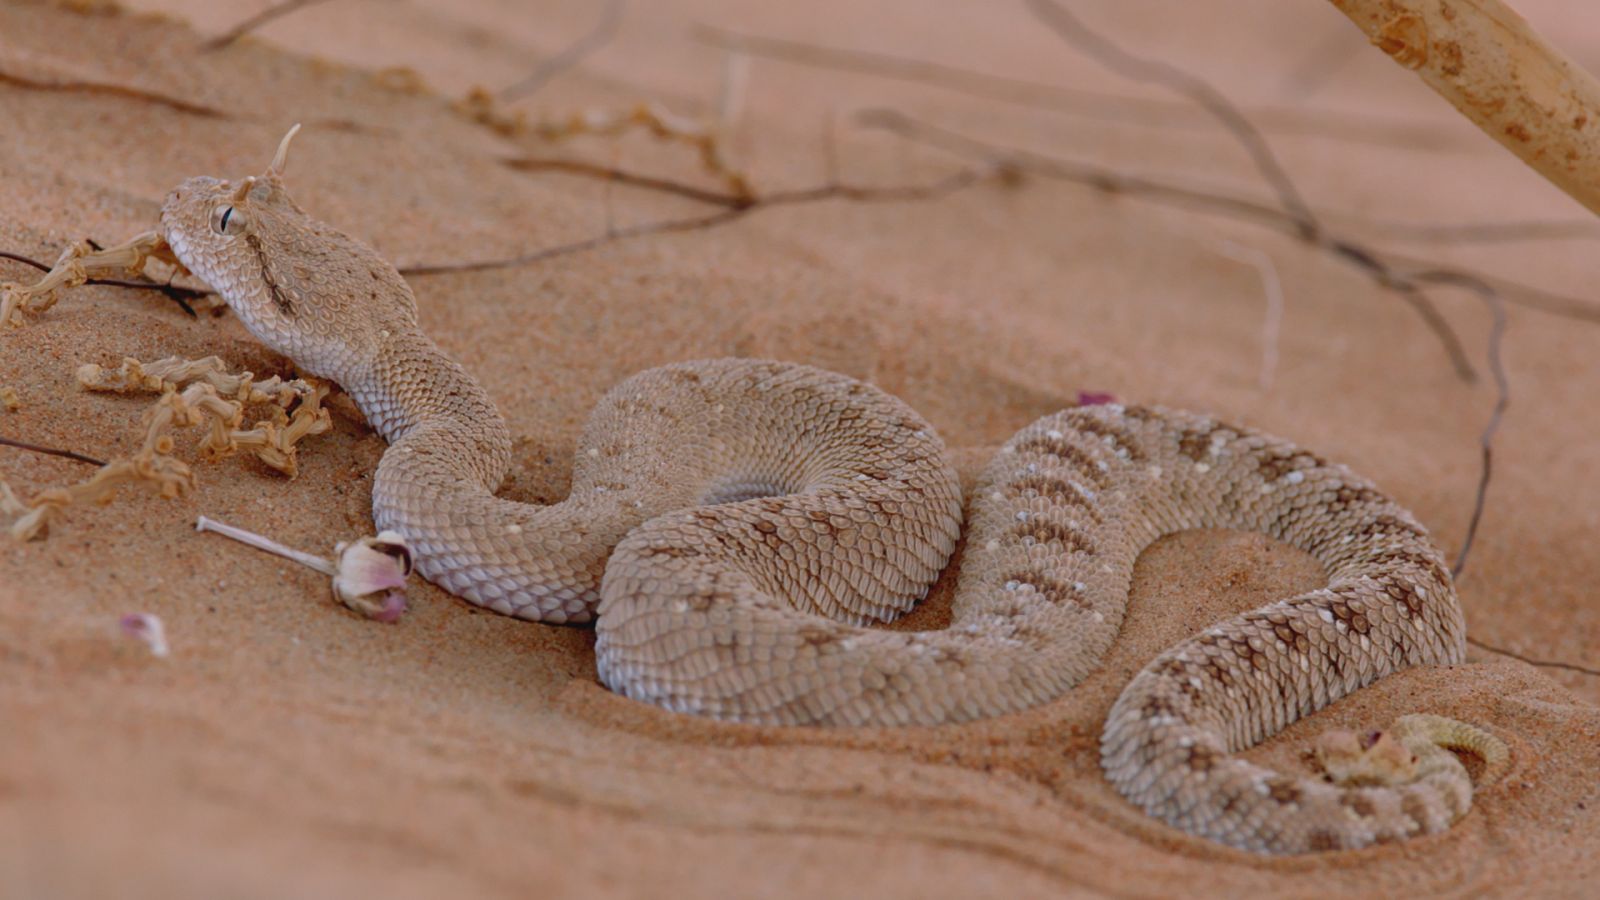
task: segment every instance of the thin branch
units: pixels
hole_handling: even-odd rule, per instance
[[[1291,236],[1297,236],[1294,219],[1281,209],[1251,199],[1124,173],[1093,163],[1063,159],[1020,148],[987,142],[927,123],[890,109],[868,109],[857,114],[857,124],[876,128],[970,159],[997,160],[1019,172],[1080,184],[1102,191],[1269,227]],[[1600,324],[1600,306],[1582,298],[1561,294],[1509,279],[1457,267],[1452,270],[1473,276],[1500,291],[1506,302],[1567,318]],[[1333,241],[1320,248],[1372,274],[1379,255],[1348,241]],[[1391,264],[1388,277],[1395,278],[1393,267],[1424,269],[1446,267],[1436,261],[1402,254],[1383,254]]]
[[[1363,252],[1359,266],[1368,270],[1379,284],[1388,287],[1415,312],[1440,343],[1458,376],[1469,383],[1476,383],[1477,373],[1459,336],[1428,295],[1415,286],[1394,278],[1386,265],[1375,256]],[[1350,249],[1353,245],[1342,243],[1334,248],[1337,253]]]
[[[1573,663],[1532,658],[1469,636],[1465,640],[1470,644],[1491,652],[1512,658],[1537,667],[1553,668],[1577,672],[1583,674],[1600,677],[1600,670]]]
[[[1583,298],[1562,294],[1517,281],[1465,268],[1453,267],[1452,270],[1475,278],[1494,288],[1506,303],[1573,320],[1600,324],[1600,306]],[[1440,268],[1446,267],[1438,261],[1400,254],[1388,254],[1387,257],[1394,265],[1417,269]]]
[[[202,44],[202,51],[210,52],[229,47],[247,34],[277,19],[299,10],[325,2],[327,0],[286,0],[269,7],[248,18],[221,35]]]
[[[520,100],[535,93],[554,77],[580,63],[583,59],[602,48],[614,38],[622,21],[626,7],[626,0],[608,0],[600,19],[592,29],[559,53],[542,62],[535,70],[522,80],[502,89],[499,93],[499,99],[505,102]]]
[[[735,221],[760,209],[779,206],[808,204],[837,199],[866,203],[934,200],[976,184],[995,173],[996,167],[968,167],[937,181],[922,185],[876,187],[831,183],[809,188],[775,192],[751,198],[713,213],[632,226],[571,243],[554,246],[507,258],[459,263],[417,264],[399,268],[402,275],[428,275],[477,271],[523,266],[562,256],[588,251],[613,242],[651,235],[709,229]]]
[[[215,291],[183,287],[169,283],[139,280],[90,278],[84,284],[119,287],[140,290],[151,290],[160,292],[175,303],[191,318],[198,318],[197,313],[188,301],[212,295]],[[0,257],[27,265],[44,272],[49,272],[51,267],[37,260],[16,253],[0,250]]]
[[[397,270],[403,275],[410,276],[471,272],[516,267],[538,263],[554,258],[588,251],[610,243],[651,234],[695,230],[714,227],[741,217],[747,210],[734,208],[703,216],[671,220],[619,229],[575,242],[544,248],[516,256],[488,260],[453,263],[422,263],[401,267]]]
[[[0,71],[0,85],[9,85],[28,90],[113,96],[151,104],[198,117],[223,120],[240,120],[240,116],[225,110],[189,101],[182,98],[119,84],[83,81],[48,81]],[[353,133],[391,135],[399,133],[393,129],[340,118],[305,119],[306,125]]]
[[[1285,79],[1285,85],[1291,96],[1302,100],[1321,88],[1329,78],[1359,56],[1363,42],[1345,28],[1337,28],[1328,31],[1317,45],[1313,47]]]
[[[2,436],[0,436],[0,445],[14,447],[18,449],[49,455],[97,466],[103,466],[108,465],[105,461],[69,450],[59,449],[20,441]]]
[[[1088,27],[1074,15],[1052,0],[1026,0],[1033,14],[1065,41],[1113,72],[1141,83],[1154,83],[1187,97],[1212,115],[1230,131],[1251,156],[1256,167],[1278,196],[1283,206],[1300,224],[1301,236],[1309,240],[1317,238],[1321,230],[1316,217],[1255,125],[1221,92],[1199,77],[1164,62],[1135,56]]]
[[[956,145],[963,141],[984,155],[1049,160],[1053,166],[1075,167],[1078,174],[1050,173],[1051,177],[1087,184],[1113,193],[1158,194],[1157,202],[1192,201],[1191,205],[1216,205],[1223,214],[1239,213],[1239,217],[1274,225],[1292,221],[1282,211],[1250,199],[1121,173],[1089,163],[1061,160],[1014,148],[986,144],[910,118],[892,109],[870,109],[857,112],[857,123],[895,132],[901,136],[920,140],[936,134],[950,139],[946,142],[923,140],[961,155],[971,155]],[[1423,222],[1376,219],[1352,213],[1324,211],[1324,216],[1385,237],[1441,244],[1469,244],[1559,239],[1600,240],[1600,224],[1590,220],[1528,220],[1516,222]],[[749,203],[749,198],[576,159],[548,157],[521,157],[501,160],[504,165],[519,171],[552,171],[603,180],[684,197],[713,205],[732,206]],[[1539,302],[1526,304],[1554,314],[1600,322],[1600,308],[1580,298],[1559,294],[1513,281],[1475,273],[1507,293],[1536,295]],[[825,161],[831,182],[837,163],[833,142],[828,138]],[[1396,254],[1385,254],[1393,262],[1426,267],[1432,263]],[[825,135],[834,129],[832,118],[825,120]],[[921,134],[908,134],[902,126],[911,126]]]
[[[1129,122],[1148,127],[1191,130],[1210,129],[1210,123],[1183,118],[1193,107],[1184,103],[1065,87],[1055,84],[1003,76],[933,61],[868,50],[851,49],[735,32],[703,24],[695,26],[694,39],[712,47],[810,67],[878,77],[1045,111],[1111,122]],[[1313,134],[1342,141],[1392,143],[1412,150],[1440,140],[1440,129],[1404,121],[1318,110],[1310,115],[1301,107],[1258,109],[1258,116],[1276,131]],[[1382,132],[1399,132],[1391,138],[1382,136]]]
[[[1279,358],[1279,341],[1285,301],[1281,280],[1271,257],[1260,249],[1224,239],[1218,246],[1219,252],[1231,259],[1249,266],[1255,270],[1261,282],[1266,302],[1262,328],[1262,349],[1258,385],[1264,393],[1271,390]]]
[[[47,81],[0,71],[0,83],[26,89],[53,92],[88,93],[128,98],[171,109],[175,111],[206,118],[229,119],[230,115],[223,110],[195,103],[179,98],[118,84],[81,81]]]
[[[1414,287],[1409,287],[1377,254],[1349,241],[1327,238],[1307,240],[1303,222],[1284,210],[1252,200],[1213,193],[1194,188],[1126,174],[1095,164],[1064,160],[1024,150],[991,144],[912,119],[895,110],[868,110],[859,116],[860,122],[964,156],[1003,160],[1020,171],[1085,185],[1111,193],[1131,195],[1268,226],[1309,243],[1368,273],[1382,286],[1396,290],[1407,303],[1416,309],[1441,343],[1458,375],[1469,382],[1475,379],[1474,369],[1452,327]]]
[[[524,157],[505,160],[504,165],[519,171],[553,171],[600,179],[609,182],[681,196],[708,204],[731,207],[743,207],[753,201],[750,197],[696,187],[667,179],[631,172],[611,166],[604,166],[584,161],[556,158]]]
[[[1453,270],[1436,269],[1410,273],[1409,277],[1417,282],[1460,287],[1477,294],[1490,311],[1492,322],[1486,354],[1496,391],[1496,400],[1490,416],[1479,435],[1481,466],[1472,513],[1462,545],[1452,568],[1452,578],[1458,579],[1463,572],[1485,508],[1488,489],[1492,473],[1493,441],[1510,401],[1510,388],[1502,357],[1503,338],[1508,324],[1503,300],[1491,285],[1468,274]]]
[[[1587,219],[1533,220],[1503,222],[1433,223],[1364,219],[1359,222],[1362,228],[1381,237],[1408,241],[1467,244],[1504,243],[1521,241],[1576,240],[1600,240],[1600,225],[1592,217]]]

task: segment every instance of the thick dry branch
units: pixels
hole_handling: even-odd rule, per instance
[[[614,38],[621,23],[626,7],[626,0],[609,0],[601,14],[601,18],[592,29],[562,51],[544,61],[529,76],[499,91],[499,99],[508,102],[524,99],[538,91],[554,77],[580,63],[583,59],[602,48]]]
[[[1589,210],[1600,213],[1600,82],[1533,32],[1519,14],[1498,0],[1330,0],[1368,35],[1371,41],[1402,66],[1414,72],[1476,125]]]

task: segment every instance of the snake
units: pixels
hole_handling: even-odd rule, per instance
[[[1449,569],[1422,524],[1369,480],[1294,443],[1197,413],[1116,402],[1068,408],[1025,426],[994,453],[967,504],[939,435],[914,409],[872,384],[802,364],[756,359],[691,360],[638,372],[600,399],[578,440],[568,498],[543,506],[495,496],[511,464],[511,431],[484,387],[419,328],[415,294],[395,268],[368,245],[308,215],[290,196],[282,173],[292,130],[264,174],[237,180],[191,177],[165,198],[159,234],[181,265],[217,290],[251,334],[310,374],[339,383],[387,445],[372,482],[374,524],[405,536],[423,577],[474,605],[545,623],[594,623],[598,678],[615,693],[680,713],[765,725],[924,726],[957,724],[1056,703],[1100,664],[1125,618],[1135,561],[1160,536],[1200,528],[1258,531],[1307,553],[1326,569],[1326,585],[1219,622],[1159,654],[1129,681],[1107,715],[1098,752],[1106,778],[1133,805],[1185,832],[1245,850],[1279,854],[1359,848],[1446,830],[1469,810],[1474,782],[1453,748],[1504,769],[1507,748],[1488,731],[1440,717],[1406,716],[1389,731],[1330,739],[1321,773],[1281,774],[1240,754],[1301,718],[1401,668],[1462,662],[1466,628]],[[872,628],[909,610],[941,575],[963,535],[967,528],[949,627],[915,633]]]

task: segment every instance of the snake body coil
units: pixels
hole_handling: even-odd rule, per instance
[[[1421,524],[1364,479],[1288,442],[1189,413],[1114,404],[1067,410],[1030,424],[1005,444],[980,479],[949,629],[912,634],[865,628],[909,610],[942,570],[959,537],[962,497],[939,438],[916,412],[871,385],[805,366],[750,360],[695,361],[642,372],[614,388],[597,407],[580,441],[569,499],[546,507],[495,498],[510,461],[509,431],[482,386],[420,332],[410,288],[372,249],[306,216],[283,189],[281,152],[266,175],[239,184],[194,178],[172,192],[162,214],[163,234],[178,258],[221,293],[253,334],[309,372],[340,382],[389,444],[374,481],[374,520],[407,536],[424,576],[474,604],[549,623],[597,620],[599,675],[616,692],[683,712],[764,724],[939,725],[1022,710],[1058,698],[1097,666],[1123,621],[1134,560],[1158,536],[1189,528],[1255,529],[1302,549],[1326,566],[1328,586],[1225,621],[1163,653],[1134,678],[1109,715],[1100,749],[1106,775],[1131,801],[1180,828],[1240,847],[1276,853],[1354,847],[1447,828],[1470,803],[1471,784],[1460,762],[1432,758],[1400,783],[1339,783],[1276,774],[1231,755],[1397,668],[1461,660],[1465,627],[1448,572]]]

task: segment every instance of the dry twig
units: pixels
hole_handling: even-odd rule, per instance
[[[287,383],[276,377],[257,382],[249,372],[231,376],[217,357],[194,361],[171,358],[144,365],[129,358],[119,370],[108,371],[92,364],[79,368],[78,379],[91,390],[160,392],[163,396],[145,417],[142,447],[131,457],[103,463],[83,456],[81,460],[102,466],[89,479],[71,486],[41,491],[26,504],[27,510],[10,527],[12,535],[24,541],[42,534],[52,519],[73,503],[108,502],[123,484],[148,484],[165,498],[180,496],[194,484],[191,468],[173,456],[172,427],[210,424],[200,447],[202,455],[213,459],[242,450],[253,453],[273,468],[292,477],[297,471],[296,446],[303,438],[330,430],[329,412],[320,405],[329,390],[325,384],[296,380]],[[268,405],[272,415],[248,429],[240,429],[246,405]]]
[[[270,467],[290,477],[297,476],[296,444],[304,438],[331,430],[331,416],[321,404],[331,390],[326,383],[309,379],[283,380],[276,375],[258,382],[251,373],[229,374],[222,359],[214,356],[192,361],[175,356],[146,364],[131,358],[124,359],[120,369],[108,370],[94,364],[83,365],[76,374],[80,384],[90,390],[122,393],[155,392],[172,399],[174,424],[187,425],[209,422],[210,428],[199,449],[206,458],[220,458],[242,450],[254,454]],[[245,406],[266,405],[271,415],[248,429],[241,429]]]
[[[1469,644],[1494,653],[1515,659],[1536,667],[1555,668],[1600,677],[1600,669],[1591,668],[1578,664],[1552,660],[1548,660],[1531,657],[1479,640],[1469,635],[1466,639]]]
[[[1271,391],[1279,356],[1279,341],[1285,301],[1280,277],[1270,256],[1261,250],[1224,239],[1218,246],[1219,252],[1233,260],[1252,267],[1261,281],[1266,303],[1262,329],[1262,351],[1258,385],[1263,392]]]
[[[229,47],[247,34],[277,19],[299,10],[325,2],[327,0],[285,0],[264,9],[255,15],[248,18],[221,35],[202,44],[202,51],[210,52]]]
[[[1103,66],[1124,77],[1142,83],[1153,83],[1181,94],[1216,118],[1248,152],[1256,167],[1278,196],[1282,205],[1299,223],[1303,239],[1314,240],[1320,235],[1320,227],[1314,214],[1258,129],[1227,97],[1203,79],[1167,63],[1134,55],[1083,24],[1076,16],[1052,0],[1026,0],[1032,13],[1065,41]]]
[[[8,446],[23,450],[67,459],[96,466],[103,466],[107,464],[105,461],[69,450],[54,448],[21,441],[6,437],[0,435],[0,445]]]
[[[967,157],[1000,160],[1017,171],[1085,185],[1110,193],[1127,195],[1261,224],[1304,240],[1304,222],[1282,209],[1246,199],[1219,194],[1124,173],[1100,165],[1060,159],[1025,150],[988,143],[910,118],[897,110],[866,110],[858,116],[861,124],[877,128]],[[1475,370],[1453,329],[1414,286],[1409,284],[1376,252],[1347,239],[1322,236],[1310,244],[1369,274],[1378,284],[1391,289],[1416,309],[1440,342],[1458,375],[1466,381],[1475,380]]]
[[[728,207],[717,212],[609,230],[601,235],[506,258],[469,262],[414,264],[398,269],[404,275],[428,275],[516,267],[593,249],[617,241],[657,234],[703,230],[730,223],[758,210],[778,206],[807,204],[837,199],[858,202],[922,201],[936,199],[974,185],[999,172],[996,166],[964,168],[945,178],[923,185],[873,187],[832,183],[810,188],[776,192],[735,201],[732,194],[719,204]]]
[[[81,81],[48,81],[0,71],[0,83],[27,89],[54,92],[84,93],[119,97],[136,100],[191,115],[215,119],[225,119],[232,118],[225,111],[171,96],[118,84]]]
[[[140,280],[89,278],[84,284],[122,287],[127,288],[158,291],[174,302],[192,319],[198,315],[189,301],[213,295],[213,291],[182,287],[168,283]],[[12,260],[32,267],[40,271],[50,272],[51,266],[23,255],[0,250],[0,258]]]
[[[557,54],[544,61],[530,75],[498,92],[498,98],[505,102],[514,102],[532,95],[559,74],[575,66],[587,57],[602,48],[615,37],[626,9],[626,0],[608,0],[599,20],[591,30]]]
[[[1211,124],[1188,115],[1193,108],[1186,103],[1108,93],[992,74],[939,62],[877,51],[842,48],[767,36],[739,33],[701,24],[694,29],[695,38],[706,45],[742,54],[822,69],[868,75],[1059,114],[1166,129],[1207,130]],[[1386,119],[1319,109],[1310,115],[1301,106],[1257,109],[1256,121],[1271,130],[1353,142],[1395,144],[1412,150],[1441,143],[1439,128],[1399,119]]]

